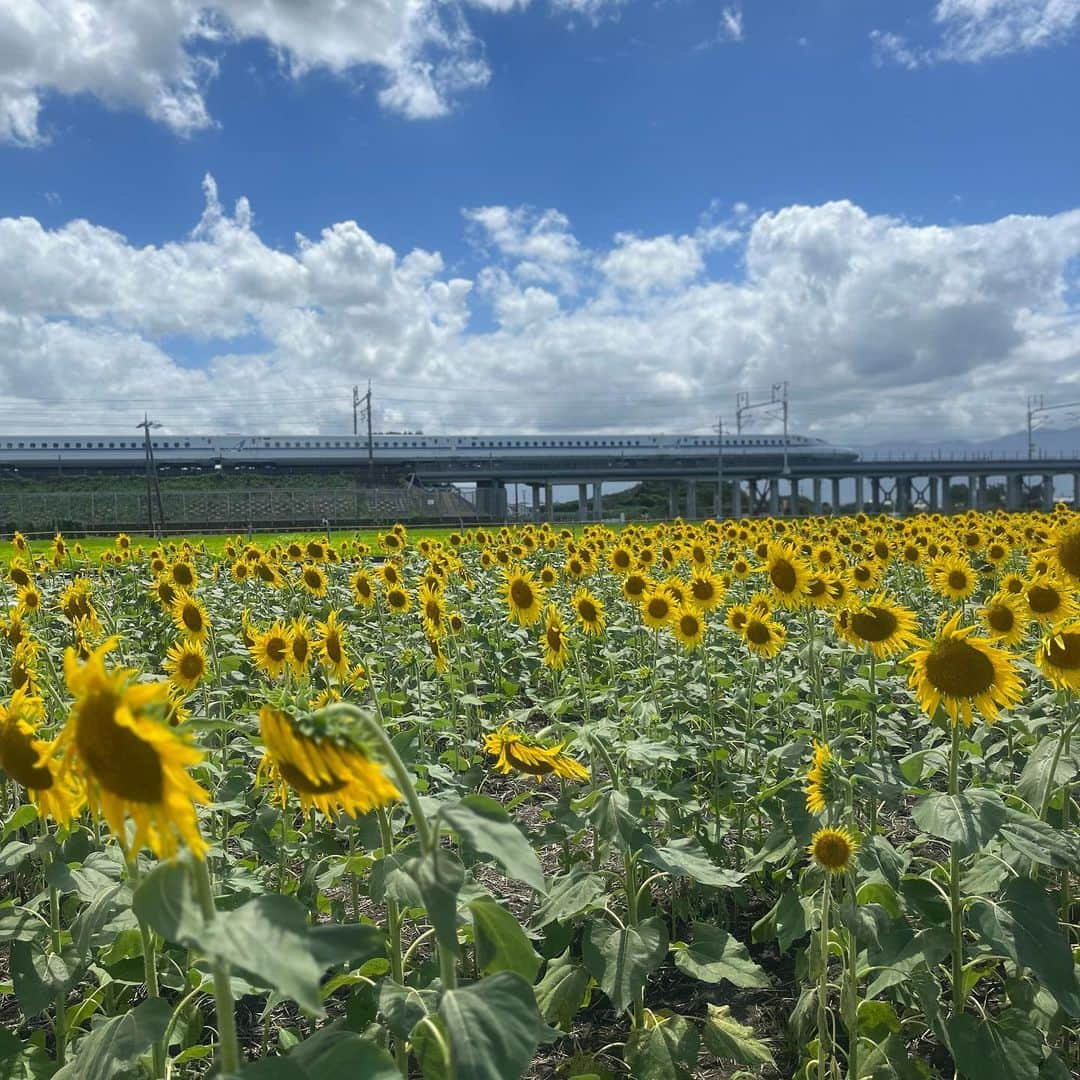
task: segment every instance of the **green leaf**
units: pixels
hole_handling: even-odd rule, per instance
[[[399,984],[386,977],[379,985],[378,1007],[386,1022],[387,1026],[394,1035],[402,1039],[408,1038],[409,1034],[424,1017],[435,1012],[438,1004],[438,993],[430,990],[420,990]]]
[[[528,885],[538,892],[545,892],[546,888],[543,872],[537,855],[529,842],[499,803],[489,797],[478,795],[467,795],[456,804],[441,808],[440,814],[444,822],[459,833],[464,844],[476,851],[493,857],[509,876]]]
[[[132,907],[137,917],[152,927],[168,941],[190,947],[198,947],[204,924],[201,908],[195,894],[190,873],[185,863],[179,859],[158,863],[140,882],[135,890]]]
[[[985,846],[998,832],[1006,817],[1005,806],[998,793],[985,789],[975,789],[957,794],[933,794],[919,800],[912,809],[912,816],[917,826],[924,832],[954,844],[961,855],[970,854]]]
[[[1000,831],[1000,838],[1018,852],[1034,862],[1063,869],[1076,867],[1080,853],[1080,845],[1074,836],[1057,829],[1028,813],[1007,807],[1005,822]]]
[[[625,1011],[634,1003],[638,992],[645,984],[648,975],[660,967],[668,952],[668,937],[666,923],[660,917],[643,921],[637,926],[619,930],[604,924],[591,924],[583,945],[583,957],[586,968],[594,976],[618,1013]]]
[[[541,1041],[546,1040],[553,1034],[540,1018],[531,986],[517,974],[505,970],[467,987],[446,991],[438,1009],[450,1047],[456,1080],[510,1080],[523,1074]]]
[[[457,915],[458,897],[465,878],[464,866],[456,856],[442,848],[437,847],[428,853],[410,860],[406,867],[420,891],[430,921],[435,930],[437,940],[440,946],[456,955],[460,951],[457,939]]]
[[[1059,928],[1057,913],[1051,898],[1034,879],[1024,877],[1012,879],[1006,886],[1000,900],[980,899],[972,903],[969,918],[976,931],[991,948],[1010,957],[1020,965],[1031,970],[1037,982],[1051,992],[1063,1010],[1072,1016],[1080,1016],[1080,992],[1069,942]]]
[[[730,1014],[730,1007],[709,1004],[707,1016],[703,1028],[703,1033],[706,1049],[714,1056],[748,1066],[775,1065],[771,1050],[757,1038],[752,1028],[737,1021]]]
[[[19,841],[10,841],[0,851],[0,875],[9,873],[19,868],[23,862],[33,851],[33,845]]]
[[[123,888],[122,884],[116,883],[108,886],[79,914],[72,927],[72,933],[75,950],[79,956],[84,957],[88,954],[93,940],[120,905],[116,898]]]
[[[676,840],[661,848],[646,846],[641,853],[641,858],[648,863],[677,877],[688,877],[704,885],[725,888],[734,888],[745,878],[745,873],[717,866],[709,857],[699,842],[693,836]]]
[[[967,1013],[955,1016],[948,1021],[947,1028],[952,1054],[960,1074],[967,1080],[1031,1080],[1037,1076],[1043,1053],[1043,1038],[1022,1015],[1014,1010],[1009,1010],[996,1017],[977,1017]]]
[[[588,814],[600,836],[605,840],[618,846],[620,850],[629,851],[639,850],[647,845],[647,838],[640,826],[640,814],[635,812],[627,795],[617,790],[606,790]]]
[[[533,917],[532,926],[541,928],[553,922],[572,918],[591,908],[605,894],[606,886],[603,876],[579,869],[568,875],[553,880],[546,898]]]
[[[10,957],[10,967],[15,995],[25,1016],[30,1018],[42,1012],[51,1005],[56,990],[48,962],[50,957],[28,942],[17,940],[12,943]]]
[[[172,1011],[170,1004],[162,998],[149,998],[129,1012],[97,1024],[78,1044],[76,1058],[55,1074],[54,1080],[107,1080],[123,1072],[128,1072],[138,1057],[164,1036]]]
[[[1017,792],[1028,804],[1038,808],[1050,774],[1050,770],[1057,748],[1059,737],[1056,733],[1042,739],[1031,753],[1017,782]],[[1080,771],[1080,753],[1073,747],[1061,754],[1055,770],[1051,787],[1052,791],[1073,779]]]
[[[345,1029],[331,1026],[322,1029],[290,1051],[286,1060],[302,1069],[302,1076],[315,1080],[356,1080],[357,1076],[369,1080],[401,1080],[401,1075],[390,1055],[371,1041]]]
[[[472,901],[468,906],[473,918],[474,932],[478,963],[483,974],[490,975],[503,970],[514,971],[531,984],[536,977],[541,961],[522,927],[511,913],[493,900],[482,898]]]
[[[626,1044],[625,1059],[631,1075],[652,1080],[688,1080],[697,1061],[700,1037],[697,1027],[685,1017],[668,1013],[660,1013],[652,1026],[632,1031]]]
[[[19,829],[27,826],[36,820],[38,816],[36,804],[28,802],[21,805],[11,816],[0,830],[0,841],[6,840],[9,835]]]
[[[771,984],[764,971],[751,960],[745,946],[726,931],[712,925],[703,923],[693,923],[692,928],[692,941],[688,946],[678,942],[674,947],[676,967],[703,982],[717,983],[725,979],[740,988],[767,987]]]
[[[904,942],[895,956],[874,956],[875,966],[881,968],[866,989],[866,998],[871,1000],[888,988],[908,980],[912,973],[922,967],[931,969],[951,951],[952,939],[950,931],[943,927],[929,927]]]
[[[574,1017],[584,1002],[591,976],[584,967],[571,960],[569,948],[562,955],[549,961],[544,975],[534,990],[540,1014],[547,1023],[556,1023],[564,1030],[569,1030]]]

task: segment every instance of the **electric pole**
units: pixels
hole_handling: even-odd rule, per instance
[[[144,447],[147,493],[147,506],[150,534],[158,537],[162,537],[165,524],[163,504],[153,451],[150,433],[150,429],[160,427],[159,423],[149,421],[148,417],[144,412],[144,420],[135,427],[144,430]],[[154,503],[156,498],[158,526],[155,530],[154,515]]]
[[[358,436],[358,409],[361,399],[359,395],[358,385],[353,385],[352,390],[353,427],[353,435]]]
[[[715,516],[718,521],[723,520],[723,427],[722,416],[718,416],[717,431],[718,435],[717,454],[717,489],[715,503]]]
[[[367,385],[367,390],[364,395],[360,395],[358,385],[353,385],[352,390],[353,422],[353,435],[358,436],[358,410],[362,403],[367,427],[367,443],[369,474],[369,483],[374,485],[373,433],[372,428],[372,393],[370,379]]]
[[[1058,410],[1080,408],[1080,401],[1073,401],[1045,407],[1043,395],[1028,395],[1027,421],[1028,459],[1033,459],[1036,454],[1036,447],[1034,439],[1034,432],[1039,421],[1045,414]]]

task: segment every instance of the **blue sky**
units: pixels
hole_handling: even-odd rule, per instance
[[[0,223],[8,254],[0,269],[0,392],[47,404],[71,392],[62,372],[87,350],[131,402],[195,390],[184,424],[243,426],[284,421],[276,401],[372,378],[387,404],[384,420],[514,428],[608,422],[613,404],[631,426],[656,427],[669,404],[683,426],[698,426],[739,389],[789,377],[804,430],[850,422],[851,412],[874,413],[892,437],[915,437],[924,426],[971,437],[990,416],[997,435],[1027,390],[1056,394],[1080,367],[1076,279],[1080,245],[1080,1],[1002,0],[989,16],[975,0],[889,5],[842,0],[729,4],[687,0],[486,0],[461,6],[410,0],[418,19],[374,53],[368,23],[320,24],[329,7],[312,0],[301,28],[245,0],[177,1],[191,19],[215,19],[212,36],[166,18],[137,26],[134,46],[104,66],[73,36],[59,59],[32,45],[43,11],[63,21],[72,0],[18,0],[0,20],[0,51],[16,57],[0,86]],[[538,368],[558,378],[539,405],[480,409],[472,389],[511,388]],[[415,64],[443,65],[433,85],[387,100]],[[91,0],[102,23],[130,18],[133,0]],[[393,401],[385,385],[411,382],[442,401]],[[245,378],[267,385],[268,403],[243,409]],[[303,233],[325,283],[317,289],[296,236]],[[315,410],[303,423],[334,425],[345,413]],[[405,268],[414,248],[437,257],[437,264]],[[334,281],[349,281],[365,295],[359,304]],[[95,418],[83,394],[74,420]],[[324,230],[356,223],[324,243]],[[908,279],[925,291],[906,300]]]

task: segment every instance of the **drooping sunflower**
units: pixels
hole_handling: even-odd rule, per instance
[[[883,659],[908,649],[918,642],[916,614],[882,593],[866,603],[851,609],[848,618],[843,626],[837,621],[837,632],[847,641],[858,648],[868,648],[875,658]]]
[[[250,652],[256,667],[272,678],[278,678],[290,661],[290,633],[281,621],[277,620],[268,628],[255,636]]]
[[[908,658],[912,666],[909,681],[923,710],[932,717],[940,703],[954,725],[961,715],[966,726],[971,727],[973,708],[990,721],[995,720],[1001,708],[1011,708],[1021,698],[1023,686],[1014,662],[1007,652],[993,645],[989,640],[974,636],[974,626],[960,627],[961,610],[957,610],[932,639]]]
[[[402,798],[400,793],[367,748],[354,734],[317,712],[297,719],[269,704],[260,709],[259,724],[266,751],[258,772],[269,778],[284,808],[290,788],[298,795],[302,809],[308,814],[313,808],[334,819],[341,811],[355,818]]]
[[[832,797],[830,781],[834,765],[834,760],[828,743],[820,743],[814,739],[812,763],[808,770],[804,789],[806,796],[806,812],[817,815],[823,813]]]
[[[543,637],[544,664],[554,670],[561,669],[565,664],[569,656],[569,650],[566,642],[565,631],[565,625],[559,612],[554,604],[549,604],[547,608]]]
[[[303,590],[313,597],[320,598],[326,596],[328,585],[328,577],[321,567],[314,563],[308,563],[303,566],[298,577],[299,584]]]
[[[207,670],[207,656],[202,643],[196,640],[181,638],[168,649],[164,666],[171,683],[183,692],[189,692],[195,688],[205,675]]]
[[[581,587],[574,593],[572,604],[577,618],[582,628],[587,635],[594,636],[602,636],[606,627],[605,609],[603,603],[586,588]]]
[[[774,591],[780,603],[789,608],[799,608],[805,601],[810,573],[808,566],[798,553],[794,546],[785,542],[774,542],[769,545],[766,560],[765,570]]]
[[[209,633],[210,621],[205,608],[195,597],[183,592],[178,592],[172,604],[171,612],[175,624],[182,634],[193,640],[201,642],[205,641]]]
[[[696,607],[687,605],[681,607],[676,610],[671,621],[672,632],[678,641],[689,651],[694,651],[705,641],[706,625],[703,613]]]
[[[986,604],[979,610],[979,617],[989,637],[999,645],[1012,646],[1017,644],[1025,638],[1029,620],[1021,600],[1011,593],[999,592],[987,600]]]
[[[75,699],[56,747],[63,753],[58,775],[63,784],[69,776],[83,780],[88,804],[93,814],[103,816],[124,851],[130,856],[146,845],[160,858],[172,858],[182,840],[197,857],[204,857],[207,845],[200,835],[195,803],[209,803],[209,795],[186,771],[202,759],[202,753],[168,726],[166,719],[171,707],[167,682],[135,682],[136,673],[125,669],[105,670],[104,658],[117,644],[112,637],[81,664],[71,648],[65,655],[65,680]],[[130,845],[125,822],[130,817],[136,828]]]
[[[530,572],[523,567],[507,570],[503,591],[509,610],[509,618],[523,626],[530,626],[539,620],[543,613],[543,593]]]
[[[31,638],[27,638],[19,642],[13,652],[10,665],[10,680],[12,688],[16,690],[25,688],[28,692],[32,692],[36,686],[37,674],[37,661],[41,651],[41,646]]]
[[[751,614],[740,631],[742,637],[749,650],[756,655],[766,658],[773,658],[780,652],[786,638],[785,627],[768,616],[759,616]]]
[[[10,563],[7,571],[9,580],[17,589],[22,588],[30,584],[33,579],[31,573],[22,560],[18,558],[13,558]]]
[[[497,758],[496,767],[504,775],[516,771],[534,776],[539,783],[546,775],[554,774],[565,779],[583,781],[588,779],[588,770],[576,760],[563,752],[565,742],[548,747],[542,746],[523,734],[512,731],[509,725],[505,725],[496,731],[485,736],[484,751]]]
[[[1076,603],[1062,583],[1051,575],[1047,574],[1036,578],[1027,584],[1022,594],[1026,606],[1026,610],[1032,619],[1046,626],[1073,620],[1076,614]]]
[[[852,834],[845,828],[822,828],[815,833],[808,848],[809,854],[818,865],[829,873],[839,874],[847,870],[857,847],[857,842]]]
[[[340,623],[340,613],[336,610],[331,610],[325,622],[315,623],[320,636],[315,643],[321,664],[343,681],[349,672],[350,664],[344,640],[343,629]]]
[[[1054,628],[1044,639],[1037,650],[1035,661],[1040,670],[1056,689],[1080,691],[1080,621]]]
[[[38,727],[45,720],[45,709],[43,700],[21,689],[15,690],[7,704],[0,703],[0,770],[25,789],[30,800],[37,806],[40,817],[49,816],[59,824],[68,824],[82,804],[83,794],[75,778],[68,776],[62,784],[57,774],[57,767],[52,755],[53,744],[37,738]]]

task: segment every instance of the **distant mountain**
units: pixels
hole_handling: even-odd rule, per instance
[[[1026,457],[1028,452],[1028,440],[1026,430],[984,441],[960,440],[885,442],[852,446],[859,450],[864,460],[918,457],[922,458],[981,457]],[[1034,437],[1036,456],[1080,456],[1080,425],[1068,428],[1036,430]]]

